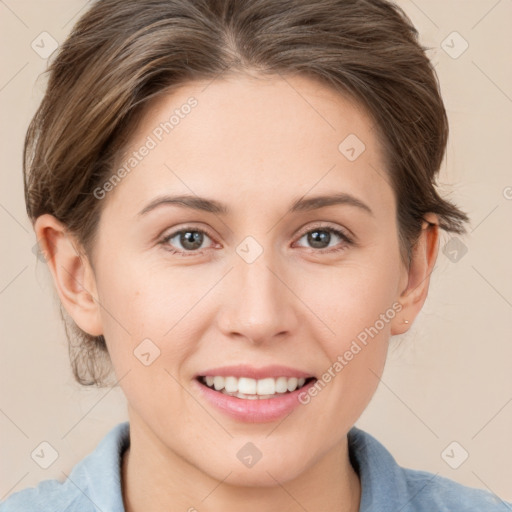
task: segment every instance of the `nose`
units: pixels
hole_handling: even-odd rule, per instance
[[[258,259],[250,264],[242,260],[238,262],[225,281],[225,294],[226,300],[221,304],[218,314],[218,326],[222,333],[229,338],[243,338],[254,344],[268,343],[289,336],[295,332],[298,322],[296,305],[298,300],[292,289],[294,285],[287,283],[290,272],[283,271],[280,267],[270,263],[264,252]]]

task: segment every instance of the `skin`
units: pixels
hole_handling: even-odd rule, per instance
[[[79,327],[93,335],[104,334],[116,375],[127,398],[132,443],[122,462],[123,499],[128,512],[159,510],[204,510],[285,511],[314,510],[353,512],[359,510],[361,485],[348,457],[347,434],[371,400],[383,371],[390,337],[406,331],[423,306],[438,251],[438,225],[422,231],[408,269],[400,259],[394,194],[385,177],[384,157],[371,119],[360,106],[312,79],[298,76],[284,78],[242,75],[188,84],[152,103],[131,139],[130,151],[140,147],[155,127],[192,95],[199,103],[105,198],[93,254],[87,257],[74,237],[51,215],[40,216],[35,224],[36,237],[45,241],[49,266],[62,303]],[[235,421],[204,401],[192,385],[194,376],[206,368],[242,363],[258,367],[274,364],[287,365],[320,377],[366,327],[372,326],[396,302],[403,307],[309,404],[299,406],[283,420],[258,424]],[[136,214],[162,193],[198,195],[223,202],[232,210],[227,216],[164,205],[141,217]],[[333,205],[307,212],[286,213],[295,199],[346,191],[370,206],[373,215],[351,205]],[[167,248],[186,252],[178,236],[159,244],[160,239],[188,226],[208,230],[200,249],[192,256],[173,255]],[[356,242],[349,246],[333,232],[324,246],[316,246],[304,235],[318,227],[350,230]],[[353,163],[337,149],[348,134],[356,134],[367,148]],[[160,356],[147,367],[132,354],[145,337],[160,348]],[[237,254],[236,247],[249,235],[263,248],[263,253],[250,265]],[[250,469],[241,464],[235,454],[249,441],[262,452],[262,459]],[[436,215],[428,214],[425,219],[436,224]]]

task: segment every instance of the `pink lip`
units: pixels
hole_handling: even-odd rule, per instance
[[[219,367],[205,370],[196,376],[225,376],[223,377],[231,376],[239,378],[242,377],[246,377],[255,379],[287,377],[308,378],[313,376],[312,374],[296,369],[284,366],[276,365],[272,365],[260,368],[256,368],[246,365],[240,365]]]
[[[288,415],[297,407],[302,403],[298,400],[300,394],[305,392],[316,383],[316,379],[311,381],[301,388],[289,393],[284,394],[274,398],[264,399],[243,399],[228,395],[222,393],[214,390],[203,384],[197,379],[193,379],[192,384],[207,401],[225,414],[238,421],[249,423],[262,423],[276,421]],[[217,368],[213,375],[219,375]],[[233,372],[225,375],[234,375]]]

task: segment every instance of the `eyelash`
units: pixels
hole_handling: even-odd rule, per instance
[[[327,226],[316,226],[302,233],[298,239],[299,240],[306,235],[315,231],[323,231],[333,233],[339,237],[344,243],[339,248],[321,249],[310,248],[312,252],[323,254],[332,253],[336,253],[344,250],[349,246],[354,245],[354,241],[344,232],[335,228]],[[213,240],[213,237],[210,236],[208,232],[200,228],[189,226],[164,236],[158,243],[165,247],[163,248],[173,254],[185,257],[194,256],[203,254],[204,250],[184,251],[168,248],[168,241],[181,233],[190,232],[196,232],[201,233]]]

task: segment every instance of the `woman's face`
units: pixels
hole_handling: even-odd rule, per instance
[[[386,177],[383,157],[371,119],[359,107],[319,83],[303,77],[271,78],[235,77],[189,84],[155,102],[137,128],[127,154],[115,169],[125,166],[121,181],[98,200],[105,201],[93,258],[96,296],[100,304],[101,326],[118,379],[128,401],[132,430],[143,434],[162,453],[177,455],[184,462],[213,477],[251,485],[276,484],[270,475],[278,475],[283,483],[313,466],[341,442],[366,407],[376,388],[385,362],[389,337],[404,318],[396,312],[401,291],[407,286],[407,272],[400,262],[394,195]],[[314,377],[323,383],[313,391],[314,380],[292,395],[254,399],[254,391],[270,394],[283,385],[294,387],[293,377]],[[205,387],[198,377],[237,377],[223,382],[253,396],[239,399]],[[338,194],[345,201],[314,201],[318,197]],[[176,196],[187,196],[181,203],[164,200]],[[242,378],[262,377],[260,384]]]

